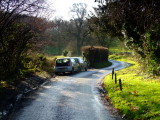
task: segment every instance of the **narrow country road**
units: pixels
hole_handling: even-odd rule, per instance
[[[109,73],[111,73],[111,71],[113,67],[117,70],[124,68],[126,64],[122,62],[112,61],[113,65],[107,68],[99,69],[95,69],[84,72],[79,73],[68,76],[57,76],[56,78],[52,78],[51,82],[49,84],[45,85],[39,90],[35,93],[27,98],[27,99],[23,105],[24,106],[17,111],[18,112],[13,113],[9,119],[12,120],[116,120],[120,119],[120,118],[112,116],[103,104],[103,102],[100,97],[97,87],[100,83],[103,77]]]

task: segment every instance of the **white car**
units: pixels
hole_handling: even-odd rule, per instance
[[[86,61],[85,61],[80,57],[73,57],[75,60],[79,65],[79,71],[83,71],[81,70],[87,71],[88,67],[88,65]]]
[[[74,58],[67,57],[65,58],[60,58],[56,59],[54,68],[54,72],[55,74],[68,72],[72,73],[80,71],[79,70],[79,65],[75,60]]]

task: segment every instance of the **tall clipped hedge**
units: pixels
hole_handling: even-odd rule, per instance
[[[86,46],[82,47],[82,49],[83,55],[88,62],[90,67],[94,67],[95,63],[106,62],[108,62],[108,48],[107,48],[100,46]]]

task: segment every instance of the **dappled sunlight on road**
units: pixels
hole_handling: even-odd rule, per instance
[[[34,119],[41,120],[94,120],[114,120],[118,118],[110,114],[109,112],[104,105],[99,94],[98,87],[97,89],[98,83],[100,83],[101,82],[103,77],[108,74],[111,73],[111,68],[108,68],[109,70],[106,68],[103,69],[93,69],[86,72],[83,72],[70,75],[60,76],[55,76],[57,77],[51,79],[51,82],[43,86],[42,87],[42,88],[32,95],[28,97],[28,102],[26,102],[23,106],[22,110],[18,111],[15,115],[12,120],[36,120]],[[122,68],[121,63],[116,62],[114,63],[116,64],[111,67],[117,66],[121,67],[116,69],[118,69]]]

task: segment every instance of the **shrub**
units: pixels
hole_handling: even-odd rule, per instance
[[[62,53],[63,56],[67,56],[68,52],[67,50],[64,50]]]
[[[89,62],[89,66],[92,67],[94,67],[96,63],[101,63],[109,61],[108,60],[108,48],[107,48],[100,46],[84,46],[83,48],[82,46],[83,55],[88,62]]]

